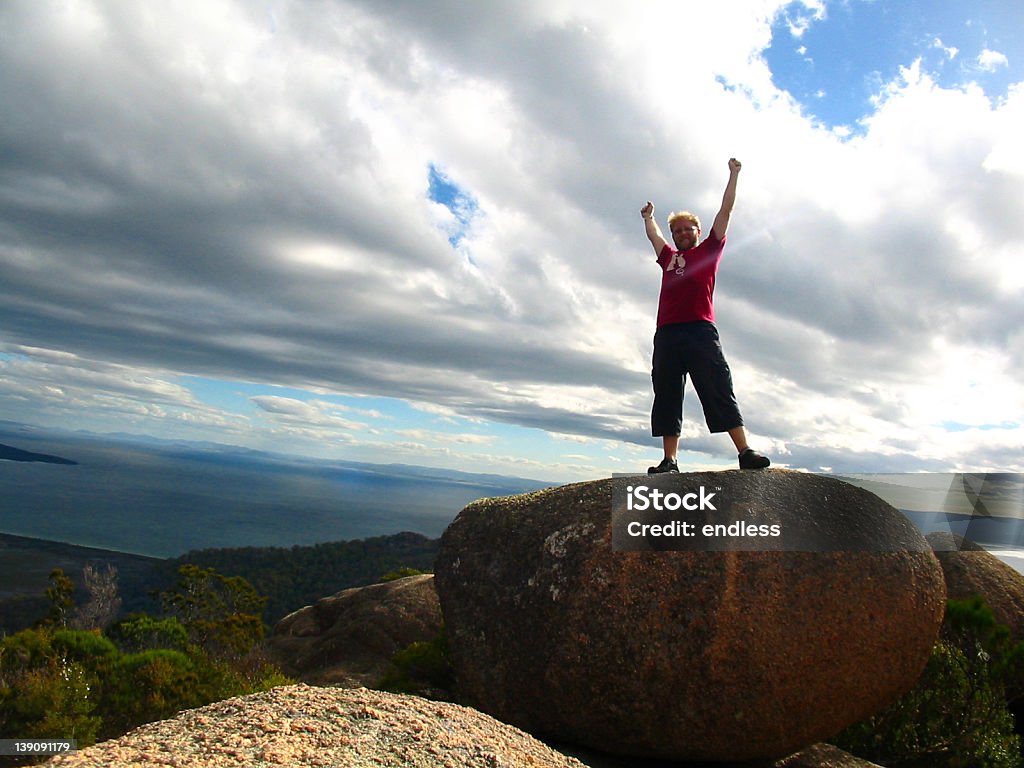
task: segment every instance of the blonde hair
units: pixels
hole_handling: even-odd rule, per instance
[[[690,221],[700,230],[702,229],[699,217],[695,214],[688,211],[681,211],[670,214],[667,220],[668,225],[670,228],[675,221],[682,220]]]

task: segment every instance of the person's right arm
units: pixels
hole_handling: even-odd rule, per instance
[[[654,249],[657,257],[660,257],[661,253],[667,242],[653,216],[654,210],[654,204],[649,200],[641,210],[641,215],[644,219],[646,234]]]

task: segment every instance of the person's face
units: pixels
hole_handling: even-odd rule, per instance
[[[700,230],[693,222],[683,219],[674,221],[670,226],[670,229],[673,241],[677,250],[686,250],[697,245]]]

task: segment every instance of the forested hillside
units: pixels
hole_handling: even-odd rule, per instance
[[[366,585],[380,581],[385,574],[404,568],[432,572],[439,541],[414,533],[406,532],[393,535],[350,541],[284,548],[244,548],[203,550],[189,553],[168,563],[166,573],[169,579],[182,564],[192,564],[205,568],[213,568],[224,575],[244,577],[262,595],[268,599],[263,621],[271,626],[290,612],[349,587]]]
[[[75,585],[78,599],[84,598],[82,573],[86,565],[99,568],[112,567],[116,570],[122,613],[153,612],[158,608],[155,595],[172,587],[181,565],[192,564],[230,576],[242,576],[268,599],[262,620],[271,626],[288,613],[348,587],[372,584],[389,572],[405,568],[431,572],[439,541],[412,532],[386,536],[286,548],[236,548],[193,551],[170,561],[10,536],[0,538],[0,572],[7,577],[0,580],[0,632],[12,633],[32,625],[44,617],[49,607],[43,596],[47,575],[53,568],[61,568]]]

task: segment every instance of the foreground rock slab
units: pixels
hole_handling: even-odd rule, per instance
[[[386,766],[417,768],[494,768],[498,766],[530,766],[534,768],[586,768],[583,763],[558,753],[524,733],[473,710],[456,705],[362,689],[318,688],[299,684],[275,689],[270,692],[232,699],[182,713],[175,718],[143,726],[122,737],[49,761],[46,765],[84,768],[144,768],[173,765],[182,768],[219,768],[223,766],[269,767],[343,766],[347,768],[379,768]]]
[[[942,620],[946,595],[941,568],[927,543],[902,515],[873,494],[832,478],[777,470],[680,474],[658,481],[682,495],[703,486],[716,489],[716,500],[752,517],[811,532],[820,540],[855,542],[859,551],[700,551],[612,551],[612,500],[637,478],[618,478],[571,485],[521,496],[478,501],[462,511],[443,536],[435,576],[461,696],[470,705],[556,743],[575,743],[613,754],[688,761],[778,760],[813,745],[883,708],[911,688],[925,666]]]
[[[387,670],[395,653],[414,642],[432,640],[441,629],[441,613],[432,575],[417,575],[369,586],[346,589],[291,614],[277,623],[268,642],[268,652],[286,673],[307,683],[344,685],[348,687],[375,686]]]

